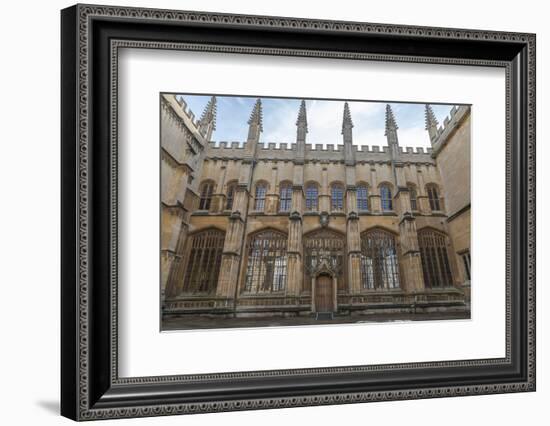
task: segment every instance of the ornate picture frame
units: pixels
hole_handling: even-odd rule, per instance
[[[75,420],[152,416],[394,400],[535,391],[535,34],[347,22],[86,5],[76,5],[61,12],[62,88],[61,154],[62,178],[61,387],[61,414]],[[233,53],[415,63],[497,67],[506,70],[506,351],[505,357],[448,361],[366,365],[146,377],[118,377],[118,215],[117,132],[118,50],[125,47],[143,49],[184,50]]]

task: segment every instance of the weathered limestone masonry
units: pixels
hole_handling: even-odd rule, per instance
[[[471,271],[470,256],[470,211],[471,207],[470,188],[470,169],[471,165],[470,146],[471,125],[470,120],[470,108],[460,108],[451,110],[451,116],[444,121],[444,127],[433,130],[439,126],[431,110],[427,105],[426,120],[434,153],[441,178],[442,187],[446,189],[446,207],[448,232],[451,237],[452,249],[456,262],[459,266],[456,271],[457,279],[465,293],[467,302],[470,303],[470,275]]]
[[[205,157],[208,142],[215,127],[215,100],[209,104],[201,123],[196,123],[192,113],[186,111],[186,106],[173,96],[161,96],[161,179],[162,185],[161,200],[161,291],[171,296],[178,295],[182,288],[183,256],[190,217],[197,196],[198,180]]]
[[[353,120],[349,105],[345,102],[342,126],[342,144],[325,146],[307,144],[308,127],[306,105],[303,100],[297,114],[296,143],[261,144],[262,122],[262,103],[258,98],[251,113],[246,143],[211,142],[216,120],[216,97],[211,99],[200,119],[196,120],[183,101],[170,93],[161,96],[161,265],[163,310],[164,316],[194,314],[232,316],[296,316],[322,312],[339,315],[400,312],[463,311],[469,309],[470,251],[470,107],[456,107],[440,128],[430,107],[426,104],[426,126],[433,148],[425,150],[399,147],[397,123],[389,104],[386,111],[387,148],[353,146]]]

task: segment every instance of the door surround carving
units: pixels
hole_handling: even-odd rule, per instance
[[[332,284],[332,312],[337,312],[337,274],[332,270],[330,261],[327,259],[322,259],[319,263],[316,271],[312,274],[311,285],[311,305],[312,313],[317,313],[316,293],[317,281],[320,276],[326,276],[330,277]]]

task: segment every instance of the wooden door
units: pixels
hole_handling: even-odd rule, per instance
[[[316,280],[315,298],[316,310],[318,312],[333,312],[333,288],[332,278],[327,275],[319,275]]]

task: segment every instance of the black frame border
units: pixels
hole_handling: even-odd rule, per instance
[[[85,5],[76,5],[61,12],[61,127],[62,257],[61,307],[62,335],[61,414],[75,420],[146,416],[436,397],[526,391],[535,391],[535,35],[529,34],[256,16]],[[116,67],[113,63],[113,47],[140,44],[145,48],[181,48],[182,44],[204,50],[215,48],[242,53],[249,49],[276,55],[295,51],[304,56],[337,57],[356,59],[388,60],[506,67],[507,73],[507,207],[507,275],[510,307],[506,314],[510,325],[506,359],[436,363],[398,364],[364,368],[357,366],[316,369],[119,379],[117,373],[116,350],[116,224],[111,213],[116,210],[116,128],[116,112],[111,99],[116,90]]]

